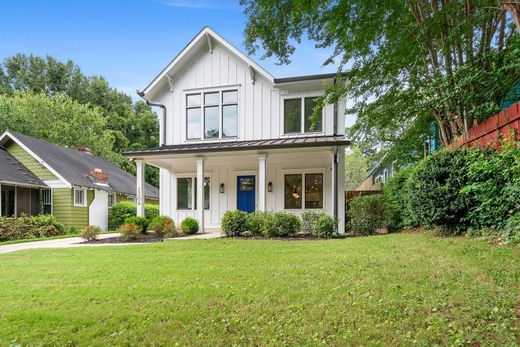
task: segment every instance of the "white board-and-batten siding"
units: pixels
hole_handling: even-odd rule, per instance
[[[248,65],[223,47],[216,45],[212,53],[205,49],[199,49],[191,64],[187,64],[181,71],[172,76],[173,86],[172,92],[169,86],[164,86],[157,95],[157,101],[165,105],[167,109],[166,130],[165,144],[170,145],[186,143],[186,94],[215,90],[238,90],[238,139],[232,139],[210,140],[214,141],[254,140],[286,137],[283,133],[283,99],[288,98],[306,96],[317,96],[322,94],[324,90],[284,89],[278,87],[257,72],[253,85]],[[334,105],[327,105],[323,112],[323,132],[319,135],[333,135],[333,127]],[[192,142],[201,140],[188,140]],[[302,136],[295,134],[291,136]]]

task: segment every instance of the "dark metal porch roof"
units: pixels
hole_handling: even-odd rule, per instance
[[[258,140],[240,141],[201,142],[176,145],[170,145],[128,152],[124,153],[125,156],[132,157],[162,154],[191,154],[213,152],[220,152],[239,151],[296,148],[324,147],[340,145],[349,145],[350,141],[346,139],[343,135],[338,135],[334,136],[292,137],[285,138]]]

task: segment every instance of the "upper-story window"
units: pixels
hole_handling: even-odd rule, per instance
[[[187,128],[186,133],[187,139],[208,139],[231,138],[238,136],[238,90],[224,90],[189,94],[186,95],[186,118]]]
[[[313,111],[317,103],[316,101],[316,97],[300,97],[298,98],[290,98],[284,99],[284,134],[299,133],[303,133],[322,132],[322,120],[323,116],[321,113],[314,127],[312,123],[312,117]]]

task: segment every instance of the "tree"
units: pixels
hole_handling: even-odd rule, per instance
[[[126,151],[159,146],[159,126],[157,117],[150,107],[141,101],[134,103],[129,96],[112,88],[102,76],[87,76],[82,73],[79,67],[70,60],[64,63],[50,56],[44,58],[31,55],[19,54],[6,58],[0,66],[0,95],[15,98],[13,102],[21,102],[15,96],[22,92],[39,94],[39,103],[33,104],[37,111],[44,105],[43,99],[46,95],[51,103],[55,102],[60,97],[81,104],[103,118],[106,134],[111,140],[113,153],[104,152],[102,156],[130,173],[135,174],[135,165],[120,154]],[[146,181],[158,187],[158,169],[146,166],[145,175]],[[63,141],[55,141],[47,134],[34,135],[30,126],[26,126],[24,132],[61,145]],[[84,146],[92,142],[96,137],[89,139],[82,138]],[[27,124],[33,124],[36,119],[32,118],[26,118]],[[51,114],[48,119],[43,116],[42,120],[54,119]]]
[[[345,186],[346,190],[351,191],[357,189],[365,179],[369,169],[368,160],[362,153],[360,147],[353,147],[351,152],[345,155]]]
[[[442,0],[397,0],[375,1],[345,0],[298,1],[240,0],[248,19],[245,31],[245,44],[250,54],[262,49],[265,57],[275,55],[283,65],[288,63],[297,43],[306,35],[315,42],[317,48],[333,48],[333,53],[323,64],[337,63],[339,67],[338,85],[329,88],[319,104],[334,102],[343,95],[356,102],[348,111],[359,118],[350,133],[354,140],[362,141],[375,132],[381,137],[382,146],[391,147],[407,133],[425,133],[427,129],[422,127],[432,119],[438,123],[443,144],[447,145],[463,132],[465,127],[482,120],[497,112],[500,103],[520,73],[520,42],[511,15],[494,0]]]
[[[113,138],[111,133],[106,127],[106,121],[98,108],[91,108],[63,95],[56,95],[51,97],[41,94],[35,94],[31,92],[18,92],[10,96],[0,94],[0,133],[8,129],[51,142],[63,146],[74,148],[85,146],[91,148],[94,154],[101,157],[108,158],[113,155],[112,148]]]

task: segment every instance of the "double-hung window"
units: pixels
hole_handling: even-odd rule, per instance
[[[80,207],[84,207],[86,206],[87,198],[87,190],[85,189],[78,188],[74,188],[74,206]]]
[[[190,94],[186,94],[186,122],[187,126],[186,133],[187,140],[198,139],[210,139],[233,138],[238,136],[238,90],[222,90],[220,91],[215,91]]]
[[[285,209],[319,209],[323,208],[323,173],[306,173],[304,174],[298,173],[296,174],[286,174],[284,178],[285,187],[284,198],[284,203]]]
[[[185,177],[181,178],[177,178],[177,210],[193,210],[197,208],[197,196],[196,191],[197,177]],[[205,177],[203,182],[204,194],[204,209],[210,209],[210,177]]]
[[[52,214],[52,191],[49,189],[42,189],[41,194],[42,192],[42,199],[41,197],[42,205],[42,214]]]
[[[116,202],[116,194],[110,193],[108,195],[108,207],[112,207]]]
[[[284,99],[284,134],[313,133],[318,132],[322,132],[323,126],[323,116],[321,112],[318,117],[314,122],[312,116],[315,108],[317,104],[316,97],[300,97],[296,98],[290,98]]]

